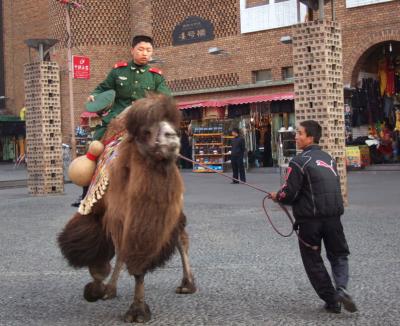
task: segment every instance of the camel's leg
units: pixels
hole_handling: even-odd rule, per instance
[[[116,257],[116,261],[112,275],[110,281],[106,284],[105,293],[103,300],[112,299],[112,298],[116,297],[117,291],[117,283],[118,279],[123,267],[123,262],[118,253],[117,253]]]
[[[196,288],[193,275],[191,271],[189,260],[188,252],[189,248],[189,238],[187,233],[184,228],[179,235],[178,244],[177,246],[181,257],[183,268],[183,276],[182,280],[181,285],[176,288],[176,293],[181,294],[191,294],[196,292]]]
[[[84,297],[87,301],[92,302],[96,301],[104,296],[105,292],[105,286],[103,282],[111,272],[111,266],[109,262],[107,262],[102,265],[93,266],[89,266],[89,272],[93,278],[93,282],[86,284],[84,291]]]
[[[140,275],[135,275],[135,282],[134,301],[131,305],[129,309],[126,313],[124,317],[124,322],[134,323],[132,322],[143,323],[149,321],[151,318],[151,313],[149,307],[146,303],[144,297],[144,274]]]

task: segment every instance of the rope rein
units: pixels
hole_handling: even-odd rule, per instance
[[[239,183],[247,186],[263,193],[266,194],[263,199],[262,206],[267,217],[268,221],[274,230],[277,234],[283,237],[290,237],[294,232],[301,243],[308,248],[315,250],[319,250],[319,246],[312,245],[306,242],[299,236],[299,232],[295,228],[295,221],[293,217],[285,206],[278,202],[276,202],[288,218],[292,226],[292,230],[287,234],[280,232],[278,228],[274,224],[267,210],[265,201],[272,198],[270,192],[248,183],[232,177],[222,172],[213,169],[209,167],[205,164],[200,163],[192,160],[179,154],[178,153],[178,157],[182,159],[192,163],[200,166],[208,170],[216,173],[222,176]]]

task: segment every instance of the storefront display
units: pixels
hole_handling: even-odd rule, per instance
[[[362,66],[359,76],[359,82],[356,88],[345,91],[346,104],[350,105],[350,111],[345,104],[346,138],[346,146],[353,146],[366,145],[365,141],[369,139],[374,139],[378,142],[373,145],[369,146],[369,156],[372,164],[390,163],[395,163],[399,162],[400,146],[400,129],[395,126],[399,125],[400,113],[400,42],[386,42],[377,46],[365,60]],[[349,166],[360,164],[360,163],[348,158],[348,162],[353,162]],[[353,148],[347,151],[353,153],[355,149]]]
[[[20,120],[20,118],[15,116],[2,115],[0,118],[0,161],[10,161],[14,162],[19,163],[25,160],[25,152],[26,144],[25,133],[26,135],[25,126],[25,121]]]

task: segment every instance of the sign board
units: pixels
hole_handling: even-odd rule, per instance
[[[73,78],[76,79],[90,79],[90,61],[89,57],[83,56],[74,55],[72,60],[73,66]]]
[[[213,24],[209,21],[197,16],[190,16],[175,27],[173,33],[173,45],[181,45],[194,43],[212,40],[214,39],[214,28]]]

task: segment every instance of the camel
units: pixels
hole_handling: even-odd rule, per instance
[[[185,230],[186,218],[183,212],[183,182],[176,164],[180,143],[176,131],[180,122],[180,113],[172,99],[163,95],[153,95],[137,101],[130,108],[126,109],[121,117],[110,124],[106,136],[125,128],[126,134],[115,148],[115,157],[108,166],[108,186],[102,198],[95,202],[90,212],[85,215],[77,212],[66,225],[58,237],[58,243],[63,255],[71,266],[75,268],[88,267],[93,280],[84,287],[84,296],[86,300],[110,299],[116,296],[116,288],[118,277],[124,265],[135,280],[135,285],[133,302],[124,316],[125,322],[145,322],[151,319],[150,308],[145,301],[144,278],[146,273],[164,265],[171,257],[177,248],[181,256],[183,268],[183,277],[180,284],[176,289],[177,294],[190,294],[195,292],[196,288],[188,257],[189,237]],[[111,272],[111,260],[116,252],[116,263],[110,280],[106,285],[104,282]]]

